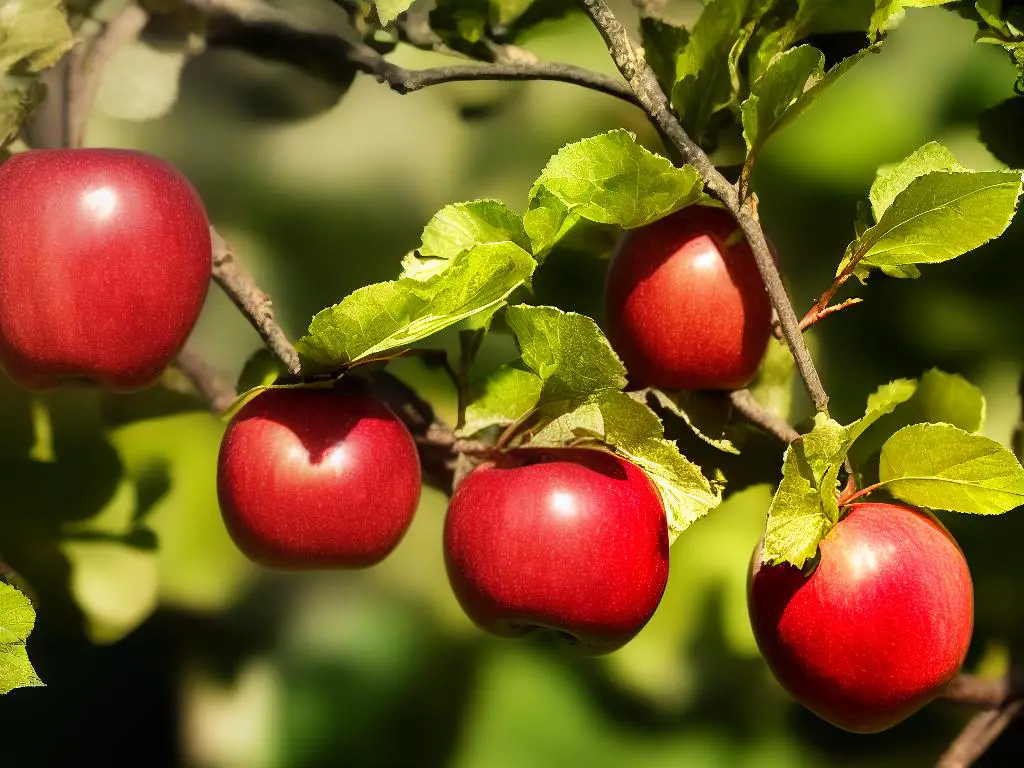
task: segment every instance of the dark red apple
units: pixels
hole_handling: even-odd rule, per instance
[[[694,205],[622,235],[612,259],[606,282],[606,319],[611,343],[637,383],[669,390],[732,390],[744,387],[753,377],[766,350],[771,332],[771,306],[750,247],[732,217],[721,209]]]
[[[904,506],[876,503],[854,504],[820,544],[820,561],[809,577],[791,565],[767,566],[756,551],[747,592],[754,637],[770,669],[791,695],[823,719],[850,732],[869,733],[884,730],[907,718],[941,693],[961,667],[970,643],[973,627],[973,586],[965,557],[947,530],[932,516]]]
[[[208,221],[200,198],[184,176],[165,161],[140,152],[107,149],[37,150],[15,155],[0,166],[0,365],[16,382],[31,389],[46,389],[70,382],[87,382],[118,390],[135,390],[151,384],[181,349],[197,319],[206,296],[211,274],[211,242]]]
[[[546,453],[523,451],[508,458],[508,466],[482,465],[468,474],[453,494],[447,515],[444,536],[447,571],[455,594],[468,616],[480,627],[500,636],[518,636],[539,628],[557,631],[589,653],[606,653],[621,647],[638,633],[657,609],[667,582],[669,548],[666,517],[657,490],[648,477],[634,465],[611,454],[592,450],[565,450]]]
[[[377,564],[397,546],[410,525],[421,494],[421,470],[415,445],[405,426],[386,406],[365,393],[332,389],[269,389],[249,402],[232,418],[223,439],[218,462],[218,497],[227,529],[240,550],[257,563],[278,569],[359,568]]]

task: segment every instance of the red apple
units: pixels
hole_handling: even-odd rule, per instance
[[[218,461],[218,497],[227,529],[240,550],[256,563],[279,569],[358,568],[374,565],[388,555],[399,543],[411,523],[421,492],[421,472],[415,444],[405,426],[387,407],[367,394],[338,389],[269,389],[244,405],[231,421],[224,436]]]
[[[205,301],[211,274],[211,244],[209,226],[201,200],[183,175],[163,160],[138,152],[108,149],[34,150],[13,156],[0,166],[0,365],[19,385],[44,390],[69,382],[87,382],[118,390],[136,390],[152,383],[183,346]]]
[[[756,551],[748,588],[749,608],[755,639],[770,669],[789,693],[818,716],[845,730],[862,733],[878,732],[896,725],[936,697],[957,673],[969,648],[973,627],[973,585],[965,558],[948,531],[930,515],[904,506],[876,503],[855,504],[820,543],[820,560],[810,577],[791,565],[767,566]]]
[[[468,474],[453,494],[447,515],[444,536],[446,564],[453,591],[467,614],[480,627],[500,636],[518,636],[539,628],[555,630],[588,653],[605,653],[621,647],[639,632],[656,610],[666,586],[669,548],[666,517],[657,490],[648,477],[634,465],[611,454],[592,450],[565,450],[546,453],[522,451],[508,459],[508,465],[482,465]]]
[[[694,205],[640,228],[625,232],[612,259],[606,283],[606,317],[611,343],[637,383],[669,390],[731,390],[741,388],[751,381],[763,357],[771,334],[771,306],[750,247],[730,214],[720,209]]]

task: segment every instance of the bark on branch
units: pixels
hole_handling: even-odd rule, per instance
[[[235,258],[230,246],[212,227],[211,234],[213,245],[213,279],[242,312],[257,331],[266,345],[278,358],[290,374],[297,376],[301,371],[299,355],[274,317],[270,297],[258,285],[253,277]]]

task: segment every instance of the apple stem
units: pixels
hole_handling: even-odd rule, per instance
[[[866,496],[883,486],[885,484],[880,482],[865,487],[855,492],[849,484],[839,496],[837,500],[839,507],[843,507],[852,503],[856,500]]]
[[[793,356],[802,380],[817,410],[827,414],[829,398],[821,381],[803,337],[798,320],[756,214],[756,201],[753,195],[741,195],[736,187],[718,171],[708,156],[687,133],[671,110],[667,98],[650,66],[642,54],[635,49],[626,30],[604,0],[581,0],[582,7],[601,35],[617,67],[660,132],[689,164],[693,166],[713,194],[721,201],[734,217],[751,247],[764,284],[778,317],[782,335]]]

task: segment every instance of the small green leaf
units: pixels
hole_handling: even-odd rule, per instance
[[[676,81],[671,93],[671,103],[690,135],[702,142],[713,115],[729,106],[736,98],[729,68],[730,54],[736,42],[742,36],[742,26],[748,3],[744,0],[718,0],[706,5],[691,32],[688,43],[676,60]]]
[[[882,447],[878,481],[893,495],[909,504],[936,509],[979,514],[999,514],[1024,504],[1024,469],[1013,453],[995,441],[982,435],[971,433],[948,424],[917,424],[900,429]]]
[[[623,228],[635,228],[652,222],[700,199],[703,185],[696,171],[690,166],[676,167],[667,159],[640,146],[630,132],[616,130],[567,145],[552,157],[531,189],[524,223],[537,255],[546,251],[580,218],[599,223],[616,225]]]
[[[804,112],[844,74],[867,55],[878,51],[879,45],[866,48],[840,62],[825,72],[823,54],[812,46],[805,45],[782,52],[772,59],[767,69],[752,85],[751,94],[743,104],[741,114],[748,154],[755,155],[770,136]]]
[[[413,4],[414,0],[374,0],[377,11],[378,18],[382,26],[386,26],[396,19],[400,15],[408,10]]]
[[[619,390],[626,385],[625,368],[594,321],[582,315],[564,312],[554,307],[516,305],[506,308],[506,322],[514,334],[521,353],[520,360],[499,369],[482,382],[481,394],[472,401],[467,409],[466,425],[462,432],[467,435],[496,424],[511,424],[536,408],[544,408],[550,419],[574,408],[593,393],[608,389]]]
[[[486,428],[497,425],[506,426],[519,420],[533,410],[539,402],[544,381],[533,372],[526,369],[520,363],[503,366],[483,380],[479,387],[477,395],[467,407],[465,424],[459,433],[468,437]]]
[[[918,274],[915,264],[942,262],[959,256],[999,236],[1006,229],[1016,210],[1022,187],[1022,176],[1020,171],[977,172],[962,170],[934,170],[915,176],[916,171],[951,160],[939,145],[927,145],[880,178],[873,187],[872,202],[874,207],[883,211],[877,223],[862,233],[849,247],[837,271],[837,276],[853,264],[853,273],[863,282],[873,268],[878,268],[893,276],[908,277]]]
[[[454,259],[446,270],[423,281],[407,277],[358,289],[339,303],[320,312],[313,319],[307,333],[296,345],[302,356],[316,368],[333,370],[399,350],[472,316],[499,307],[515,289],[524,284],[531,276],[535,263],[528,253],[513,243],[503,242],[480,245]]]
[[[871,210],[875,220],[879,220],[894,199],[916,179],[933,171],[962,171],[967,170],[957,162],[952,153],[944,146],[936,142],[929,142],[895,165],[879,169],[877,177],[871,187],[869,195]]]
[[[705,515],[721,502],[721,495],[695,465],[684,457],[673,442],[665,439],[662,425],[656,414],[649,408],[624,392],[608,390],[596,394],[573,410],[553,421],[532,440],[530,444],[561,446],[577,441],[600,441],[640,467],[657,487],[666,510],[670,539],[674,539],[691,524]]]
[[[982,391],[960,376],[933,369],[926,372],[919,381],[902,379],[885,386],[868,399],[870,411],[878,398],[886,397],[885,392],[894,386],[913,387],[913,394],[898,410],[877,420],[857,441],[851,449],[850,458],[866,485],[877,481],[878,456],[884,442],[898,430],[908,425],[925,422],[948,423],[971,432],[982,430],[985,417],[985,400]]]
[[[902,18],[906,8],[919,8],[939,6],[951,3],[954,0],[875,0],[875,11],[872,16],[868,33],[874,40],[897,25]]]
[[[272,385],[277,378],[286,372],[279,358],[267,348],[261,347],[247,360],[239,376],[236,388],[236,392],[243,393],[258,387],[263,388]]]
[[[34,79],[0,75],[0,148],[4,147],[17,136],[22,125],[33,110],[41,104],[45,96],[45,88]]]
[[[659,406],[684,421],[691,430],[702,440],[726,453],[739,454],[740,452],[728,435],[733,415],[733,408],[728,396],[723,393],[692,391],[681,391],[667,392],[656,389],[649,389],[644,392],[635,394],[649,394]]]
[[[801,568],[807,560],[815,556],[820,540],[838,520],[839,511],[836,495],[838,475],[849,446],[848,429],[837,422],[819,413],[815,419],[814,429],[787,447],[783,464],[783,477],[769,508],[765,541],[765,556],[768,562],[775,564],[787,562]]]
[[[118,119],[140,122],[158,119],[168,114],[178,99],[180,78],[188,57],[188,39],[184,36],[177,41],[161,40],[158,45],[139,39],[119,47],[104,67],[96,97],[96,107],[108,116]]]
[[[25,644],[34,626],[35,620],[35,612],[29,599],[16,588],[0,581],[0,694],[5,694],[17,688],[43,686],[28,657]]]
[[[651,66],[664,90],[669,93],[676,81],[676,61],[689,40],[689,32],[684,27],[673,24],[666,20],[644,15],[640,21],[641,40],[646,59]]]
[[[478,200],[447,205],[431,218],[422,233],[420,249],[403,260],[403,277],[414,277],[421,280],[428,278],[444,270],[452,260],[478,245],[506,242],[514,243],[526,251],[531,251],[531,245],[520,217],[508,208],[503,202],[495,200]]]
[[[606,389],[621,389],[626,385],[625,368],[594,321],[585,316],[551,307],[516,305],[506,308],[506,321],[515,334],[524,363],[544,382],[543,398],[551,401],[580,399],[594,392]]]
[[[892,413],[897,407],[911,399],[917,390],[917,381],[905,379],[899,379],[882,386],[868,398],[865,415],[859,420],[848,426],[848,438],[850,446],[870,427],[882,417]]]
[[[60,0],[19,0],[15,2],[7,2],[0,6],[0,75],[14,71],[20,74],[36,73],[56,63],[74,44],[74,38]]]

